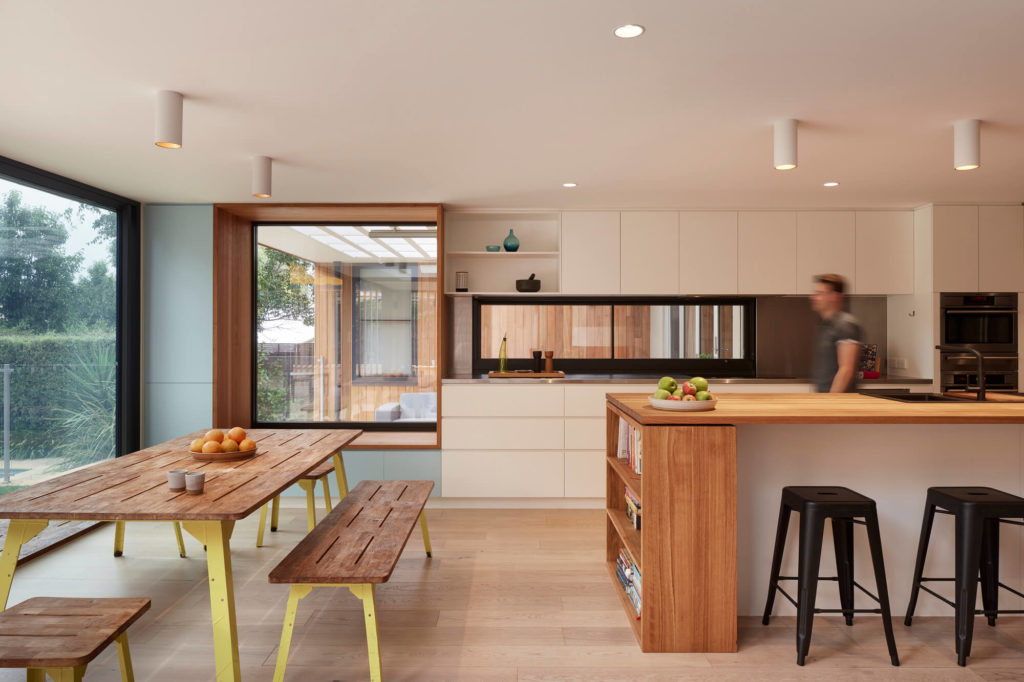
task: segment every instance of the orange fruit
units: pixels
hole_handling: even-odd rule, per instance
[[[238,443],[240,443],[246,439],[246,432],[243,428],[239,427],[233,427],[229,432],[227,436]]]
[[[224,436],[223,432],[218,429],[214,429],[207,432],[204,438],[205,441],[210,442],[215,442],[219,443],[223,440]]]
[[[208,441],[204,443],[202,448],[202,452],[207,454],[216,453],[220,453],[224,451],[220,443],[215,441]]]
[[[249,438],[244,438],[239,444],[239,451],[246,451],[253,450],[257,447],[255,441]]]
[[[193,452],[201,452],[205,441],[201,438],[197,438],[190,443],[189,450]]]
[[[222,441],[221,446],[223,452],[236,452],[239,450],[239,446],[237,442],[229,438],[226,438]]]

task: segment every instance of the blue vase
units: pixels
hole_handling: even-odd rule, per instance
[[[520,241],[514,234],[513,229],[510,229],[509,234],[505,239],[503,243],[505,250],[509,252],[513,252],[517,251],[520,245]]]

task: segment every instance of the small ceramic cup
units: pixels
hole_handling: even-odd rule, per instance
[[[205,478],[205,472],[191,472],[185,475],[185,479],[186,493],[196,495],[203,493]]]
[[[170,470],[167,473],[169,487],[171,492],[183,492],[186,488],[186,476],[189,472],[185,470]]]

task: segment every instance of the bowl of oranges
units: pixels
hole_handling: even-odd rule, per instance
[[[194,439],[189,446],[190,452],[194,459],[202,461],[226,461],[243,459],[254,456],[257,450],[255,441],[248,437],[245,430],[240,427],[234,427],[229,430],[213,429],[207,432],[203,437]]]

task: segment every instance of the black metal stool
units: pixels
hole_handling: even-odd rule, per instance
[[[910,627],[919,594],[922,589],[955,608],[956,646],[959,665],[964,666],[971,650],[975,614],[986,614],[989,626],[994,626],[997,614],[1023,614],[1023,610],[998,610],[998,589],[1002,588],[1020,597],[1024,595],[999,581],[999,523],[1024,526],[1021,522],[1005,520],[1009,518],[1024,518],[1024,498],[987,487],[933,487],[928,489],[910,599],[904,624]],[[935,512],[955,516],[955,578],[930,578],[922,577]],[[955,582],[954,601],[948,600],[922,584],[926,582]],[[979,572],[982,589],[983,610],[976,610]]]
[[[892,665],[899,666],[899,661],[893,633],[875,501],[845,487],[789,486],[783,489],[768,595],[762,623],[768,625],[777,591],[782,593],[798,610],[797,637],[797,665],[803,665],[809,650],[814,613],[843,613],[848,625],[852,625],[853,613],[872,613],[881,614]],[[866,525],[878,593],[874,596],[853,579],[853,524]],[[792,510],[800,513],[799,558],[798,576],[779,576],[790,517]],[[837,577],[818,577],[825,518],[830,518],[833,530],[837,569]],[[815,604],[818,580],[838,581],[841,609],[816,609]],[[876,609],[854,609],[854,588],[859,589],[880,604]],[[781,580],[798,580],[798,597],[796,601],[777,584]]]

